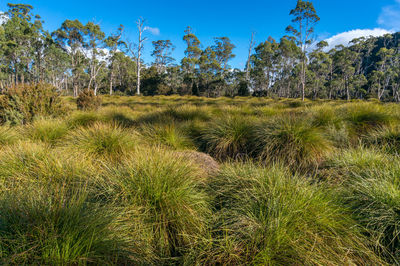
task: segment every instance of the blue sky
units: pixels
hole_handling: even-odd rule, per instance
[[[94,20],[100,24],[106,33],[112,33],[121,23],[126,27],[126,37],[134,42],[137,37],[135,21],[138,17],[146,18],[148,26],[153,28],[153,33],[147,32],[149,39],[145,47],[145,62],[149,64],[152,60],[150,55],[152,48],[151,41],[161,39],[170,39],[176,47],[174,55],[178,62],[182,57],[185,46],[182,39],[184,29],[189,25],[194,29],[204,48],[213,43],[213,37],[228,36],[237,47],[234,51],[237,57],[230,62],[233,67],[243,68],[246,60],[249,39],[251,32],[255,30],[257,42],[265,41],[269,36],[278,39],[284,35],[286,26],[290,23],[289,11],[295,6],[297,0],[244,0],[240,1],[216,0],[185,1],[163,0],[146,0],[142,1],[114,0],[109,1],[103,0],[42,0],[8,1],[0,0],[0,10],[5,11],[7,2],[16,3],[26,3],[34,6],[34,13],[41,15],[45,22],[45,28],[51,31],[56,30],[65,19],[78,19],[85,23]],[[380,35],[390,31],[400,30],[400,0],[314,0],[314,5],[321,19],[316,29],[316,38],[321,39],[329,39],[332,45],[349,41],[354,37],[365,35]]]

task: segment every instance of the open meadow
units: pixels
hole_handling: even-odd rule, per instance
[[[400,105],[369,101],[308,101],[243,97],[214,99],[188,96],[126,97],[104,96],[101,108],[95,111],[77,111],[75,98],[62,97],[63,112],[56,115],[35,117],[29,122],[14,125],[9,121],[0,128],[0,264],[125,265],[246,265],[253,264],[276,265],[382,265],[400,263]]]

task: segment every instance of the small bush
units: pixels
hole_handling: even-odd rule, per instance
[[[13,125],[30,123],[35,118],[41,116],[43,117],[50,116],[54,117],[63,114],[65,111],[58,93],[55,87],[44,83],[39,83],[35,84],[23,84],[13,87],[8,88],[5,93],[5,96],[0,99],[0,123],[8,123]]]
[[[77,99],[77,108],[80,110],[89,111],[93,110],[97,110],[100,108],[102,101],[100,97],[96,96],[92,90],[86,89],[79,94],[79,95]]]

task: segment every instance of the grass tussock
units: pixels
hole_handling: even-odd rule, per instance
[[[14,143],[18,138],[18,133],[13,130],[12,128],[5,126],[0,126],[0,148],[6,145]]]
[[[101,123],[95,123],[92,127],[88,128],[81,127],[70,133],[67,140],[67,147],[73,148],[83,153],[99,158],[104,158],[113,160],[117,160],[131,151],[135,148],[135,143],[137,136],[134,132],[123,129],[119,126]]]
[[[140,129],[141,134],[149,143],[165,145],[173,149],[179,150],[190,149],[195,149],[195,146],[193,142],[185,131],[183,127],[179,127],[175,122],[169,124],[155,125],[147,124],[149,125],[143,125]]]
[[[326,138],[319,128],[313,126],[307,119],[297,116],[292,116],[288,115],[275,118],[264,123],[257,128],[254,141],[256,142],[257,148],[260,156],[271,162],[282,162],[290,166],[300,167],[298,168],[314,166],[318,166],[333,149],[331,142]]]
[[[23,134],[28,138],[33,141],[40,141],[52,145],[59,143],[67,134],[69,130],[67,124],[63,122],[65,121],[53,119],[38,119],[31,124],[26,126],[23,130]]]
[[[174,157],[173,153],[157,149],[148,149],[135,153],[131,159],[127,160],[119,166],[109,169],[105,174],[107,183],[112,185],[113,191],[118,197],[119,203],[129,208],[138,208],[149,231],[149,237],[146,241],[151,244],[159,259],[172,258],[178,258],[203,241],[207,236],[208,219],[211,214],[208,196],[201,187],[203,186],[201,176],[202,172],[189,161],[178,157]]]
[[[254,126],[254,122],[244,117],[238,116],[231,116],[223,119],[218,119],[209,124],[205,124],[205,129],[201,130],[200,140],[202,149],[219,159],[234,158],[245,157],[252,152],[251,142],[250,141],[253,136]]]
[[[308,265],[315,264],[319,265],[338,264],[374,264],[380,261],[369,249],[366,245],[369,241],[363,237],[356,227],[355,223],[342,207],[338,206],[336,197],[323,187],[311,184],[300,176],[294,176],[288,171],[281,167],[262,168],[250,163],[234,165],[226,165],[218,178],[213,180],[211,187],[212,194],[216,195],[214,202],[217,213],[218,223],[222,229],[220,236],[219,248],[215,249],[215,257],[216,261],[211,263],[231,264],[290,265]]]

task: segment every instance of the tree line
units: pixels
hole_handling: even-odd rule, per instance
[[[25,4],[8,4],[8,11],[3,14],[0,29],[0,90],[22,83],[37,82],[50,83],[65,94],[77,96],[84,89],[93,90],[95,94],[152,95],[169,95],[173,94],[205,96],[209,97],[247,95],[257,96],[335,99],[359,99],[376,98],[383,101],[400,101],[400,33],[390,34],[380,37],[366,37],[355,39],[347,46],[341,45],[329,50],[327,41],[315,42],[314,29],[320,19],[311,1],[298,0],[294,9],[289,12],[293,22],[286,29],[287,34],[278,41],[270,37],[260,44],[255,44],[255,33],[251,34],[246,65],[244,69],[233,68],[228,64],[235,56],[234,52],[235,46],[228,37],[216,37],[212,46],[203,47],[191,26],[185,29],[182,40],[186,45],[183,58],[179,63],[171,56],[175,48],[171,40],[159,40],[151,42],[153,62],[144,62],[142,56],[144,47],[148,45],[145,35],[147,30],[146,21],[141,18],[137,20],[138,39],[134,43],[125,38],[123,25],[119,26],[114,33],[107,36],[99,24],[93,21],[84,24],[78,20],[65,20],[57,30],[50,32],[43,28],[44,20],[38,15],[33,13],[33,6]]]

